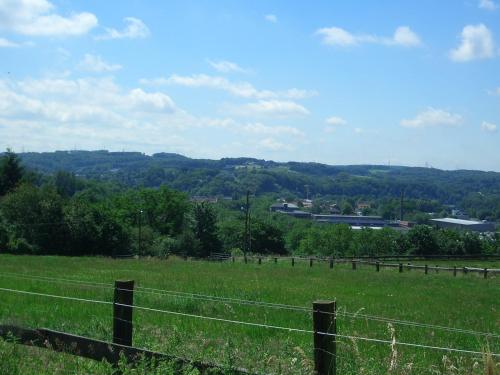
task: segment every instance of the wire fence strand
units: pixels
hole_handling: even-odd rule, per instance
[[[148,294],[163,296],[171,296],[181,298],[186,298],[216,302],[230,303],[267,308],[279,309],[309,313],[315,312],[310,308],[303,306],[249,300],[236,298],[224,297],[195,293],[136,286],[134,292]],[[343,315],[355,319],[361,319],[406,326],[420,328],[424,328],[477,336],[483,336],[497,339],[500,338],[500,334],[478,331],[467,329],[444,326],[398,319],[384,317],[366,314],[348,312],[345,308],[335,314],[336,319],[340,319]],[[53,283],[71,283],[89,287],[113,290],[116,289],[112,284],[102,283],[71,279],[59,278],[2,272],[0,275],[4,276],[38,280]],[[321,312],[325,314],[332,314],[334,313]],[[128,290],[126,289],[116,288],[120,290]]]
[[[135,309],[177,316],[187,317],[201,319],[226,323],[270,329],[311,334],[316,334],[333,337],[377,343],[403,346],[451,352],[461,353],[482,356],[486,353],[471,350],[445,347],[433,346],[423,344],[402,342],[394,340],[387,340],[381,339],[324,332],[317,332],[310,330],[290,327],[286,327],[253,322],[241,321],[200,315],[153,308],[148,307],[109,302],[109,301],[94,300],[75,297],[63,296],[34,292],[5,288],[0,288],[0,291],[52,298],[82,302],[109,305],[114,305],[126,307],[130,307]],[[489,353],[489,355],[496,357],[500,357],[499,353]]]

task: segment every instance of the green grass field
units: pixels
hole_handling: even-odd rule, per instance
[[[112,301],[114,279],[132,279],[141,287],[308,307],[317,299],[336,299],[339,312],[337,323],[339,335],[391,340],[391,330],[397,341],[485,352],[500,353],[500,338],[383,322],[362,318],[362,314],[491,333],[500,334],[500,274],[484,280],[481,274],[459,274],[456,278],[449,272],[423,274],[423,270],[414,270],[400,274],[397,269],[382,269],[377,273],[372,266],[359,266],[354,272],[349,264],[336,265],[332,271],[326,263],[315,263],[311,269],[307,261],[298,262],[292,269],[290,262],[256,264],[199,262],[172,258],[168,260],[45,257],[0,255],[0,288],[6,288],[106,301]],[[276,373],[312,373],[312,334],[262,328],[135,309],[134,314],[134,346],[190,358],[216,362],[220,364]],[[339,374],[486,374],[483,357],[445,351],[398,346],[394,350],[387,344],[340,338],[337,346]],[[112,338],[112,306],[48,298],[0,291],[0,324],[12,324],[36,328],[44,327],[106,340]],[[133,304],[158,309],[212,317],[308,330],[312,330],[312,317],[310,312],[205,300],[136,290]],[[12,274],[71,279],[95,283],[107,283],[109,288],[18,277]],[[81,372],[104,373],[111,370],[103,365],[94,365],[80,359],[64,360],[65,367],[74,362]],[[496,268],[499,262],[441,262],[428,264],[469,265]],[[25,358],[34,350],[15,347],[20,359]],[[57,362],[55,358],[63,355],[50,353],[45,362]],[[1,343],[0,353],[10,350],[11,344]],[[342,312],[359,313],[355,318]]]

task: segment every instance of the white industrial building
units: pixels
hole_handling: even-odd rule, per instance
[[[494,223],[486,222],[484,221],[470,220],[451,218],[441,218],[439,219],[431,219],[431,222],[439,228],[454,229],[469,231],[482,232],[495,232],[495,227]]]

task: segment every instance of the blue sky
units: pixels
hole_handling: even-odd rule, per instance
[[[500,171],[500,0],[341,1],[136,1],[0,0],[0,147],[23,151],[44,151],[76,149],[102,149],[146,152],[176,152],[192,157],[213,158],[246,156],[283,161],[313,161],[331,164],[379,164],[427,166],[448,169],[479,169]]]

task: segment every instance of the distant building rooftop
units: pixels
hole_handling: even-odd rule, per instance
[[[495,232],[495,224],[493,223],[474,220],[470,220],[451,218],[440,218],[438,219],[431,219],[432,223],[441,228],[451,228],[469,231],[484,232]]]
[[[311,218],[311,214],[312,213],[299,210],[290,211],[278,210],[279,211],[275,211],[275,212],[284,214],[298,218]]]
[[[274,212],[279,211],[294,211],[299,209],[299,208],[296,204],[290,203],[277,203],[270,206],[270,211]]]
[[[472,225],[483,224],[483,222],[482,221],[470,220],[461,219],[451,218],[442,218],[438,219],[431,219],[431,221],[447,223],[463,225]]]

